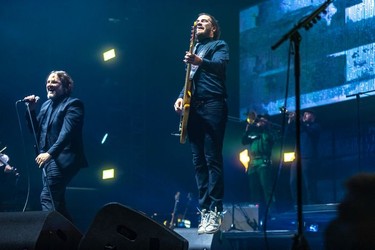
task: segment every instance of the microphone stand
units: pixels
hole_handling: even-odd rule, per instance
[[[232,203],[232,219],[231,217],[232,222],[230,228],[229,227],[228,232],[234,230],[239,231],[243,231],[241,230],[236,228],[236,226],[234,220],[235,205],[236,204]]]
[[[308,29],[312,27],[312,23],[317,21],[319,18],[319,14],[323,12],[333,0],[327,0],[316,10],[312,13],[306,18],[287,33],[277,42],[270,48],[273,50],[280,46],[284,41],[289,40],[294,46],[295,87],[295,91],[296,121],[296,151],[297,183],[297,208],[298,228],[297,235],[294,236],[294,240],[292,248],[294,250],[305,250],[310,249],[307,241],[304,236],[303,229],[303,222],[302,189],[302,169],[300,155],[300,116],[301,118],[300,109],[300,69],[301,65],[300,60],[300,43],[302,38],[298,30],[302,28]]]
[[[35,143],[36,150],[36,154],[37,156],[40,152],[40,149],[38,141],[36,135],[36,131],[34,125],[33,119],[32,118],[30,109],[29,104],[28,102],[25,102],[26,108],[27,106],[27,111],[29,118],[33,134]],[[54,201],[52,195],[49,182],[48,183],[48,178],[47,173],[44,167],[42,166],[41,165],[44,180],[49,193],[53,210],[54,211],[56,210],[55,207]]]

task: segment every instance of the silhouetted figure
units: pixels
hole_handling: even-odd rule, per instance
[[[351,177],[346,183],[347,193],[343,200],[338,207],[338,217],[331,222],[328,226],[325,233],[325,250],[371,250],[375,249],[375,174],[363,173]]]

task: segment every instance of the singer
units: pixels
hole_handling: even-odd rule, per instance
[[[68,219],[72,219],[66,208],[65,201],[65,193],[67,185],[78,172],[80,168],[87,167],[88,165],[84,152],[82,134],[84,118],[84,106],[81,100],[71,97],[73,86],[73,79],[64,71],[52,71],[48,76],[46,82],[47,101],[42,104],[38,116],[35,111],[39,98],[34,95],[27,96],[22,101],[28,103],[31,116],[26,116],[29,127],[31,131],[36,133],[38,151],[35,160],[40,168],[44,168],[45,176],[43,176],[43,186],[40,197],[41,206],[43,211],[49,211],[56,210]]]

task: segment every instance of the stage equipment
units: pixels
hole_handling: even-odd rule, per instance
[[[300,119],[301,115],[300,108],[300,78],[301,72],[300,49],[300,44],[302,37],[298,30],[304,28],[307,30],[313,27],[313,24],[317,22],[320,18],[320,13],[326,13],[326,9],[334,0],[326,0],[320,7],[310,14],[303,19],[274,44],[271,48],[273,50],[277,49],[284,41],[290,40],[291,47],[294,50],[289,53],[294,55],[294,66],[295,88],[295,95],[296,117],[296,140],[297,170],[297,201],[298,209],[297,213],[298,219],[298,232],[294,239],[293,249],[308,249],[309,247],[307,241],[304,237],[303,233],[302,196],[302,173],[301,158],[299,157],[301,148],[300,143]]]
[[[34,211],[32,212],[6,212],[0,213],[0,250],[7,250],[30,249],[37,250],[72,250],[77,249],[82,236],[78,229],[67,219],[59,213],[55,211],[51,212]]]
[[[254,231],[258,229],[259,219],[259,206],[256,204],[244,203],[240,203],[234,204],[224,204],[223,208],[225,212],[221,228],[222,231],[231,231],[235,230],[242,231]]]
[[[109,203],[104,206],[97,214],[87,233],[82,239],[79,245],[79,250],[91,250],[116,249],[139,250],[137,249],[152,250],[188,250],[188,241],[172,230],[167,227],[160,224],[142,213],[131,208],[118,203]]]

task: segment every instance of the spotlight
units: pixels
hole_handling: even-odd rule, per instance
[[[244,167],[246,172],[247,172],[250,160],[249,153],[248,155],[248,150],[246,149],[241,152],[240,151],[239,158],[240,162],[242,163]]]
[[[106,169],[102,171],[102,178],[103,180],[110,179],[114,179],[115,177],[115,172],[113,168],[111,169]]]
[[[115,49],[111,49],[103,53],[103,57],[104,61],[107,61],[112,59],[116,57]]]
[[[284,153],[284,161],[285,163],[292,162],[295,160],[295,153],[293,152],[288,152]]]

